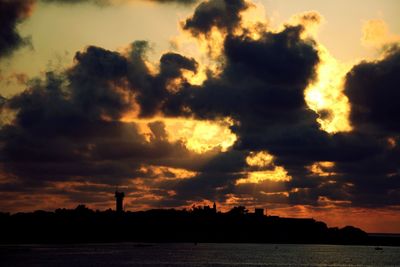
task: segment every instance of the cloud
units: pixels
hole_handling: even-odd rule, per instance
[[[6,98],[4,98],[4,97],[0,95],[0,109],[6,102]]]
[[[123,114],[133,109],[133,92],[127,81],[128,59],[115,52],[92,46],[81,52],[76,52],[75,65],[64,73],[47,73],[46,80],[33,80],[25,91],[6,100],[2,107],[3,111],[7,109],[15,112],[15,117],[12,123],[4,125],[0,130],[1,153],[0,158],[7,173],[16,177],[24,184],[41,184],[53,181],[78,181],[83,180],[115,185],[124,183],[140,175],[141,164],[171,165],[183,165],[187,168],[193,166],[182,161],[189,161],[194,157],[194,153],[187,150],[183,143],[179,142],[170,143],[165,137],[165,129],[162,123],[153,123],[149,125],[154,136],[149,140],[141,133],[135,123],[125,123],[120,121]],[[186,160],[179,160],[183,155]]]
[[[255,115],[261,117],[274,115],[273,111],[300,109],[305,107],[303,91],[308,82],[313,79],[318,57],[317,52],[312,45],[300,40],[301,27],[290,27],[277,34],[268,32],[259,40],[244,39],[240,37],[228,36],[225,40],[224,46],[226,61],[221,77],[207,80],[199,91],[195,86],[184,88],[165,103],[164,112],[171,115],[178,110],[182,113],[188,109],[195,115],[201,118],[223,116],[230,116],[237,117]]]
[[[304,98],[305,91],[316,78],[321,55],[317,41],[303,34],[321,19],[316,12],[299,15],[299,22],[288,24],[278,31],[265,28],[256,35],[251,35],[241,19],[241,14],[250,4],[243,1],[224,1],[210,0],[199,5],[194,12],[182,25],[183,29],[196,37],[206,36],[214,29],[221,33],[219,72],[208,72],[203,83],[192,84],[187,72],[196,74],[201,66],[197,59],[176,52],[165,52],[151,69],[146,54],[150,45],[145,41],[135,41],[124,54],[92,46],[75,54],[74,65],[62,73],[48,72],[45,79],[30,80],[25,91],[8,99],[2,99],[1,111],[14,114],[14,118],[0,127],[0,156],[1,168],[8,178],[0,186],[1,192],[36,192],[42,188],[49,195],[58,195],[71,200],[91,200],[101,202],[106,208],[105,195],[116,185],[128,186],[127,193],[135,207],[169,206],[180,207],[199,202],[216,200],[229,206],[233,203],[259,205],[268,201],[272,205],[307,205],[317,207],[386,207],[400,204],[399,166],[400,162],[399,133],[399,112],[396,104],[400,54],[397,46],[388,47],[382,60],[358,63],[347,75],[344,92],[350,101],[352,131],[329,133],[321,129],[317,120],[321,115],[310,109]],[[164,117],[173,118],[212,121],[228,121],[235,143],[224,150],[212,149],[199,154],[187,149],[183,139],[170,139],[168,130],[162,121]],[[250,155],[271,155],[271,164],[254,167],[246,161]],[[274,180],[266,177],[258,179],[245,179],[259,175],[273,175],[273,170],[280,170],[286,177]],[[125,120],[128,113],[136,120],[147,121],[148,132],[144,134],[139,123]],[[86,190],[103,195],[97,198],[90,198]]]
[[[400,36],[395,34],[391,33],[388,26],[384,20],[380,19],[374,19],[366,21],[365,20],[362,31],[363,33],[361,41],[363,45],[367,47],[371,47],[380,49],[383,47],[400,41]]]
[[[60,73],[48,72],[43,80],[39,78],[29,81],[26,90],[7,99],[1,98],[0,113],[2,120],[7,113],[13,114],[13,118],[0,124],[0,170],[9,178],[0,181],[0,191],[7,192],[33,193],[43,190],[43,196],[62,198],[64,203],[78,199],[91,200],[90,194],[79,187],[67,185],[72,184],[93,184],[85,189],[94,191],[98,186],[113,191],[117,185],[129,186],[132,191],[151,195],[155,194],[168,195],[165,189],[158,189],[157,177],[153,177],[142,168],[146,166],[159,166],[165,168],[181,168],[185,170],[181,175],[190,177],[192,172],[198,172],[206,162],[215,155],[216,151],[200,154],[188,150],[184,142],[180,139],[173,141],[169,138],[164,123],[160,121],[147,123],[151,133],[144,134],[137,123],[123,121],[123,116],[130,112],[144,113],[147,109],[136,109],[138,104],[147,105],[144,100],[160,89],[163,94],[167,94],[166,82],[181,77],[181,69],[196,70],[196,62],[179,54],[167,53],[160,58],[159,72],[154,74],[149,72],[143,59],[146,43],[138,41],[133,46],[132,51],[125,55],[98,47],[90,46],[76,53],[72,67]],[[145,189],[134,184],[141,179],[145,179],[148,184],[152,185],[152,189]],[[54,190],[56,185],[66,190]],[[153,113],[158,109],[149,108]],[[22,201],[19,205],[27,205]],[[103,195],[99,200],[105,200]]]
[[[182,182],[184,190],[180,188],[175,198],[181,198],[181,194],[199,196],[210,199],[210,191],[214,191],[216,198],[226,200],[228,194],[234,192],[236,179],[243,178],[246,168],[245,159],[249,151],[261,151],[266,150],[273,153],[279,163],[289,167],[292,162],[291,157],[305,158],[300,161],[304,164],[318,157],[307,151],[312,143],[306,140],[321,140],[321,147],[330,141],[328,135],[320,130],[315,120],[317,115],[308,109],[304,100],[304,91],[309,82],[314,79],[316,67],[319,61],[318,53],[312,41],[306,41],[301,38],[303,26],[288,26],[280,32],[266,32],[257,40],[244,36],[227,35],[224,41],[224,64],[221,74],[216,77],[211,77],[201,86],[189,86],[183,87],[175,94],[168,96],[163,106],[163,112],[169,116],[194,116],[201,119],[214,119],[222,117],[229,117],[238,122],[231,128],[238,138],[234,148],[242,163],[233,164],[231,159],[226,161],[226,169],[213,175],[207,170],[196,177]],[[219,183],[211,190],[213,183],[207,179],[216,179],[215,176],[226,178],[218,178]],[[289,168],[291,172],[300,167],[296,166]],[[207,186],[199,186],[199,183],[210,184]],[[220,197],[222,192],[226,194],[224,198]],[[191,194],[187,192],[191,190],[196,190]],[[313,137],[304,138],[306,134]],[[228,151],[226,155],[233,153]]]
[[[345,92],[352,104],[351,117],[352,123],[361,128],[371,127],[385,131],[393,131],[399,134],[400,127],[398,123],[400,119],[400,110],[397,101],[400,97],[400,93],[398,89],[400,82],[400,77],[395,74],[400,72],[400,50],[398,46],[394,46],[386,51],[386,57],[381,60],[373,62],[363,62],[357,65],[347,74],[345,88]]]
[[[350,120],[356,131],[366,137],[365,144],[370,144],[374,142],[379,149],[374,152],[367,153],[367,156],[356,161],[340,162],[336,168],[338,172],[343,174],[341,180],[345,181],[351,185],[349,198],[353,205],[369,207],[395,206],[400,204],[400,199],[398,194],[400,187],[398,166],[400,165],[399,133],[400,129],[397,122],[400,118],[396,99],[400,96],[397,89],[400,81],[397,74],[400,69],[400,53],[397,45],[387,47],[383,58],[375,61],[364,61],[353,67],[346,76],[345,85],[345,93],[348,97],[352,106]]]
[[[391,48],[386,59],[380,63],[363,63],[356,67],[348,74],[345,92],[354,108],[352,112],[354,131],[330,134],[320,129],[316,121],[319,115],[309,109],[304,101],[304,89],[316,78],[316,67],[319,62],[319,51],[315,41],[302,38],[302,34],[309,20],[319,22],[319,16],[304,17],[308,21],[299,25],[286,26],[281,32],[264,32],[260,38],[253,39],[249,36],[231,33],[226,35],[223,44],[223,61],[221,74],[209,77],[201,86],[186,86],[165,101],[163,112],[170,116],[193,116],[203,119],[213,119],[223,117],[231,117],[236,123],[231,127],[238,139],[233,148],[245,154],[254,151],[267,151],[275,157],[275,165],[283,167],[293,179],[282,183],[283,190],[277,194],[264,194],[263,182],[252,186],[252,192],[247,194],[236,190],[243,187],[247,184],[232,185],[232,181],[242,177],[249,171],[245,165],[236,164],[242,169],[226,170],[218,176],[229,175],[213,188],[196,186],[208,177],[206,172],[193,179],[182,181],[186,197],[191,196],[186,192],[193,190],[193,196],[199,196],[211,200],[209,192],[214,190],[215,198],[227,201],[232,194],[237,199],[243,198],[244,203],[270,201],[296,205],[326,205],[321,199],[329,199],[332,205],[375,207],[398,205],[400,200],[397,196],[399,188],[397,176],[400,162],[395,158],[398,153],[397,139],[391,143],[396,143],[395,148],[388,149],[387,136],[376,135],[373,131],[363,130],[355,119],[358,102],[366,104],[358,109],[367,113],[365,119],[370,127],[374,117],[369,117],[369,111],[377,101],[376,113],[385,112],[384,116],[376,116],[376,124],[383,124],[388,120],[393,129],[397,114],[394,102],[395,96],[397,48]],[[331,168],[327,179],[311,172],[308,166],[320,161],[336,162]],[[361,93],[363,87],[371,88],[372,95]],[[361,73],[366,64],[372,72]],[[180,199],[180,193],[173,197]],[[386,107],[392,111],[385,113]],[[206,26],[202,34],[208,31]],[[221,199],[221,191],[225,197]],[[235,25],[241,25],[239,20]]]
[[[35,1],[33,0],[0,0],[0,22],[1,26],[0,31],[0,58],[3,57],[9,56],[17,49],[23,46],[30,44],[30,40],[29,37],[23,37],[18,33],[17,26],[29,17],[32,11]]]
[[[231,32],[239,24],[241,19],[240,12],[245,10],[250,6],[247,2],[243,0],[213,0],[200,3],[196,8],[192,17],[188,18],[183,24],[183,29],[190,31],[193,35],[206,34],[211,31],[212,27],[216,27]]]
[[[93,115],[97,119],[100,115],[114,119],[120,118],[123,113],[131,109],[133,98],[133,94],[124,88],[125,78],[127,74],[128,64],[127,60],[116,52],[112,52],[92,46],[87,48],[84,53],[78,52],[75,57],[76,65],[68,72],[69,80],[71,84],[71,97],[75,104],[81,108],[83,113],[89,116]]]
[[[138,85],[138,81],[133,79],[131,80],[132,84],[136,85],[137,95],[136,99],[141,108],[140,111],[140,116],[145,117],[153,116],[156,112],[160,110],[162,102],[166,97],[172,93],[168,89],[168,85],[176,79],[182,77],[182,70],[187,70],[193,72],[197,72],[197,62],[192,58],[188,58],[175,53],[166,53],[160,58],[159,72],[157,75],[153,76],[148,73],[143,73],[143,76],[138,80],[141,80]],[[140,58],[134,63],[142,65],[138,69],[146,72],[143,60],[144,59]],[[133,69],[133,78],[141,75],[136,73]],[[180,81],[185,84],[185,78]]]

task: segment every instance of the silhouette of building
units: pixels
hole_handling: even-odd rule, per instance
[[[125,196],[124,192],[115,191],[116,205],[116,211],[119,212],[123,212],[123,200]]]
[[[209,214],[213,213],[213,212],[212,208],[208,205],[204,205],[203,208],[204,213]]]
[[[198,214],[208,215],[212,215],[217,213],[217,208],[215,202],[214,202],[212,207],[211,207],[208,205],[201,206],[197,207],[193,206],[193,212],[197,213]]]
[[[255,208],[255,216],[262,217],[264,216],[264,209],[262,208]]]

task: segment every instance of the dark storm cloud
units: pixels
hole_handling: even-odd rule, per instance
[[[275,33],[267,32],[258,40],[253,40],[243,36],[227,35],[224,44],[225,65],[220,77],[210,78],[200,87],[184,87],[178,92],[168,98],[163,107],[163,111],[170,116],[184,115],[193,116],[202,119],[212,119],[228,116],[239,122],[231,127],[232,131],[237,134],[238,140],[231,152],[223,153],[208,164],[201,174],[193,179],[185,180],[178,188],[176,198],[190,195],[189,191],[194,190],[193,196],[200,196],[210,199],[210,191],[214,191],[220,200],[222,195],[234,192],[235,182],[238,178],[243,178],[246,167],[245,159],[249,151],[256,151],[267,150],[277,157],[277,162],[292,165],[295,171],[316,158],[309,150],[316,142],[321,142],[321,147],[329,142],[328,134],[322,132],[315,120],[317,115],[308,109],[304,100],[304,90],[310,81],[314,79],[317,65],[319,61],[318,54],[313,42],[301,40],[302,26],[288,26],[281,32]],[[295,152],[295,158],[306,157],[298,163],[291,158]],[[236,154],[236,162],[230,158]]]
[[[276,164],[284,167],[293,180],[283,183],[286,192],[290,192],[285,203],[297,204],[320,205],[318,197],[326,197],[332,200],[353,201],[359,203],[356,196],[352,196],[346,183],[356,183],[342,165],[333,168],[332,172],[339,170],[345,173],[331,177],[338,185],[328,187],[325,181],[312,174],[308,168],[313,162],[324,161],[344,162],[350,166],[358,166],[371,157],[377,157],[386,151],[385,145],[380,139],[361,132],[329,134],[321,130],[316,121],[317,115],[308,108],[304,100],[304,90],[315,77],[315,68],[318,63],[318,54],[313,42],[301,39],[302,26],[289,26],[280,33],[267,33],[259,40],[253,40],[243,37],[227,37],[224,44],[225,65],[222,74],[216,78],[210,78],[200,87],[185,87],[164,104],[164,113],[171,115],[193,115],[202,119],[211,119],[228,116],[239,122],[231,127],[238,139],[233,148],[242,152],[267,150],[274,155]],[[240,185],[235,189],[233,177],[239,177],[237,173],[246,169],[244,164],[228,164],[231,168],[225,169],[222,173],[231,175],[231,179],[219,180],[218,188],[225,188],[224,193],[235,193],[246,197],[244,193],[236,190],[245,186]],[[210,197],[210,186],[197,186],[208,177],[202,174],[192,180],[184,181],[184,190],[189,191],[195,188],[195,195]],[[253,196],[256,202],[263,200],[280,201],[286,198],[281,194],[275,196],[255,193],[264,190],[262,185],[253,185]],[[240,166],[236,170],[231,166]],[[381,192],[375,192],[377,197]],[[367,182],[362,186],[368,186]],[[203,194],[201,188],[205,189]]]
[[[78,52],[75,57],[76,66],[70,70],[68,74],[71,85],[71,97],[75,104],[81,108],[83,113],[87,115],[100,116],[108,116],[114,119],[118,118],[125,112],[132,108],[133,101],[133,97],[130,91],[124,89],[127,75],[128,63],[126,59],[115,52],[111,52],[97,47],[89,47],[84,53]]]
[[[151,75],[145,63],[145,58],[148,47],[147,42],[141,41],[133,42],[130,58],[129,80],[136,92],[136,99],[140,106],[140,116],[145,117],[153,116],[158,111],[159,111],[163,102],[171,93],[167,88],[168,83],[174,79],[181,77],[184,69],[189,71],[196,72],[198,64],[193,58],[188,58],[176,53],[167,53],[161,56],[159,67],[159,73],[155,75]]]
[[[36,79],[28,82],[27,90],[8,99],[2,99],[1,111],[0,115],[15,114],[15,118],[0,125],[0,175],[6,174],[0,181],[0,192],[6,194],[18,192],[21,197],[3,202],[2,209],[8,210],[26,208],[36,208],[48,198],[57,199],[63,203],[80,202],[92,203],[101,208],[109,207],[110,194],[118,185],[125,186],[129,184],[129,188],[123,187],[127,194],[140,195],[134,205],[161,205],[156,199],[161,197],[166,199],[165,206],[188,200],[168,200],[171,188],[178,186],[176,174],[167,168],[181,168],[192,171],[200,172],[216,152],[198,154],[188,151],[182,141],[169,142],[164,123],[159,121],[147,124],[152,134],[142,134],[135,123],[124,122],[120,120],[125,113],[135,111],[136,102],[141,103],[140,112],[156,112],[163,97],[156,98],[155,104],[147,109],[143,108],[143,99],[150,98],[153,93],[160,89],[163,95],[169,93],[166,86],[170,80],[181,77],[181,69],[196,71],[197,63],[192,59],[173,53],[167,53],[160,58],[159,73],[151,74],[145,63],[147,43],[142,41],[133,43],[133,49],[126,56],[91,45],[85,51],[76,53],[73,67],[61,73],[48,72],[45,79]],[[166,177],[170,180],[163,182],[156,181],[160,176],[159,172],[146,171],[147,166],[162,167],[162,178]],[[141,177],[148,189],[131,184],[132,180]],[[28,194],[42,200],[27,202],[24,198]]]
[[[243,11],[249,7],[249,5],[246,1],[242,0],[211,0],[209,1],[205,1],[199,4],[196,8],[193,16],[189,18],[184,22],[183,27],[184,29],[189,31],[196,36],[200,34],[205,34],[209,33],[214,26],[220,29],[223,29],[229,32],[233,30],[239,24],[241,19],[240,12]]]
[[[227,116],[239,121],[231,129],[239,136],[234,148],[241,150],[267,150],[274,154],[288,158],[278,159],[287,162],[291,156],[306,156],[308,161],[312,158],[312,152],[306,152],[317,144],[319,151],[331,142],[328,134],[321,131],[316,121],[317,115],[308,109],[304,100],[304,90],[309,82],[315,78],[315,68],[318,63],[318,54],[312,42],[307,42],[299,38],[303,27],[289,27],[278,33],[267,32],[260,40],[252,40],[245,37],[239,37],[227,36],[224,46],[226,65],[220,77],[208,79],[201,88],[193,87],[184,88],[164,104],[164,113],[171,115],[181,115],[190,110],[192,115],[204,119],[210,119]]]
[[[162,76],[164,80],[165,79],[171,79],[176,78],[181,76],[181,70],[184,69],[189,70],[193,72],[196,72],[197,68],[197,64],[195,60],[193,59],[189,59],[179,54],[173,53],[166,53],[161,57],[160,64],[160,76]]]
[[[338,201],[339,205],[350,205],[368,207],[379,207],[400,204],[398,178],[398,151],[390,148],[384,134],[378,135],[361,129],[354,116],[361,110],[366,122],[382,125],[393,130],[398,119],[395,104],[396,94],[398,53],[396,48],[392,48],[383,62],[363,63],[355,67],[347,77],[346,92],[349,92],[350,101],[356,105],[365,104],[351,113],[356,128],[350,133],[329,134],[321,130],[316,121],[318,115],[309,109],[304,100],[304,90],[315,77],[315,68],[318,63],[318,54],[313,41],[299,38],[304,26],[288,26],[281,32],[276,33],[266,32],[259,41],[240,36],[227,36],[224,43],[224,56],[225,63],[221,76],[211,77],[200,87],[194,86],[185,87],[166,101],[163,107],[165,113],[172,116],[180,115],[193,116],[203,119],[212,119],[228,116],[238,122],[230,128],[239,137],[233,148],[242,152],[267,150],[274,155],[276,165],[284,167],[292,178],[290,182],[282,183],[289,197],[279,194],[275,196],[258,193],[266,189],[261,185],[254,185],[252,194],[237,190],[245,185],[235,186],[230,178],[219,180],[218,188],[224,188],[224,194],[234,193],[245,198],[253,197],[256,204],[263,200],[280,201],[291,204],[318,205],[326,205],[327,201]],[[193,191],[196,196],[201,195],[210,200],[210,186],[199,186],[206,178],[208,172],[204,172],[194,179],[183,182],[185,191]],[[333,173],[324,179],[311,172],[309,166],[318,161],[329,161],[337,163],[328,172]],[[222,175],[227,174],[237,177],[238,170],[225,169]],[[366,95],[362,94],[363,87],[367,87]],[[213,191],[220,199],[221,192]],[[383,112],[388,118],[378,117]],[[371,104],[375,114],[370,115]],[[308,20],[318,20],[313,15]],[[246,167],[242,165],[237,165],[244,171]],[[185,192],[186,197],[191,195]]]
[[[75,176],[86,177],[92,175],[106,177],[110,175],[109,179],[126,175],[129,168],[116,168],[122,164],[112,160],[108,161],[96,162],[96,158],[104,155],[105,151],[114,138],[121,138],[122,144],[124,135],[132,137],[132,141],[124,144],[125,148],[139,146],[144,142],[134,125],[124,125],[118,122],[108,122],[101,119],[104,112],[113,114],[118,113],[117,108],[110,110],[108,102],[100,101],[98,96],[103,94],[104,88],[98,87],[92,87],[93,92],[83,85],[86,96],[83,92],[81,97],[93,99],[93,105],[100,105],[95,108],[82,105],[82,99],[76,100],[75,95],[70,93],[75,89],[64,90],[61,78],[48,74],[47,82],[33,85],[30,89],[10,99],[7,104],[8,108],[17,111],[15,122],[11,125],[7,125],[1,130],[4,146],[2,155],[6,163],[5,168],[20,177],[47,180],[67,180]],[[108,151],[109,155],[106,160],[116,156],[112,151]],[[122,150],[118,156],[122,157],[126,150]],[[114,99],[111,99],[112,103],[120,103]],[[123,146],[115,143],[115,148]],[[111,94],[104,94],[106,98]],[[110,96],[117,98],[116,94]]]
[[[35,2],[35,0],[0,0],[0,58],[11,55],[13,51],[21,47],[30,43],[29,37],[23,37],[18,33],[17,28],[18,25],[28,18]]]
[[[4,104],[5,104],[7,99],[4,97],[0,95],[0,110]]]
[[[169,143],[166,139],[166,132],[162,123],[153,123],[149,125],[153,135],[149,143],[134,123],[124,123],[119,120],[124,113],[132,110],[134,92],[128,83],[127,72],[132,66],[128,59],[115,52],[92,46],[83,51],[76,53],[74,66],[63,74],[47,73],[46,81],[38,80],[30,81],[30,87],[23,92],[8,99],[3,106],[3,111],[7,109],[16,113],[13,123],[0,128],[0,158],[7,173],[18,177],[26,183],[34,182],[39,185],[51,181],[85,180],[110,184],[118,184],[141,175],[139,170],[142,164],[181,165],[190,168],[191,164],[179,158],[184,156],[189,160],[194,159],[181,142]],[[191,61],[173,54],[168,54],[163,59],[161,77],[178,75],[174,72],[179,66],[192,67]]]
[[[373,208],[400,204],[399,192],[400,188],[399,169],[400,164],[399,132],[398,122],[400,118],[400,112],[396,100],[399,96],[398,85],[400,81],[398,75],[400,68],[400,51],[397,44],[387,48],[384,59],[370,62],[365,61],[353,67],[346,77],[345,86],[345,93],[351,102],[351,122],[354,128],[353,132],[346,134],[350,139],[350,144],[334,144],[332,151],[339,146],[339,151],[352,145],[358,144],[365,148],[369,146],[371,149],[363,152],[351,159],[337,161],[334,171],[342,175],[333,178],[338,185],[351,184],[346,190],[348,194],[347,199],[355,206],[369,207]],[[350,153],[344,150],[346,156]]]
[[[297,119],[297,111],[306,109],[303,92],[308,82],[314,78],[316,65],[318,61],[318,56],[314,46],[300,39],[301,27],[289,27],[279,33],[267,33],[259,40],[251,40],[245,37],[238,37],[228,36],[225,41],[224,48],[227,63],[220,77],[208,79],[199,91],[196,87],[184,88],[173,97],[170,102],[166,102],[164,109],[165,113],[173,115],[180,115],[175,113],[183,113],[187,106],[193,114],[201,118],[214,118],[218,116],[232,116],[239,119],[255,115],[254,120],[261,118],[266,121],[275,118],[279,114],[285,120]]]
[[[399,133],[399,111],[395,101],[398,97],[399,49],[392,46],[384,59],[374,62],[363,62],[353,68],[346,78],[345,91],[352,105],[351,120],[355,130],[345,133],[327,134],[316,121],[319,115],[309,109],[304,99],[304,91],[315,78],[319,57],[315,41],[301,38],[305,25],[287,26],[280,32],[265,31],[258,40],[232,34],[232,30],[241,26],[240,12],[250,5],[243,1],[211,0],[199,5],[192,16],[184,22],[183,28],[194,35],[207,34],[214,26],[227,33],[223,44],[221,70],[219,75],[210,74],[202,85],[193,85],[182,76],[183,71],[197,72],[198,64],[194,59],[175,53],[166,53],[160,57],[158,72],[149,71],[146,56],[149,46],[146,41],[135,41],[127,55],[91,46],[84,51],[76,53],[74,66],[62,74],[48,73],[45,81],[35,79],[24,92],[9,99],[0,100],[0,109],[15,112],[15,121],[0,128],[0,159],[3,170],[19,182],[0,184],[0,190],[4,192],[32,190],[60,181],[91,182],[108,187],[125,183],[134,177],[140,177],[144,186],[132,186],[131,194],[144,204],[163,206],[179,206],[202,200],[225,201],[233,195],[252,205],[264,203],[323,206],[332,203],[362,207],[382,207],[400,204],[399,168],[400,164]],[[189,152],[181,141],[169,143],[164,123],[158,121],[148,124],[151,134],[149,138],[141,134],[136,124],[120,121],[125,114],[136,110],[140,117],[152,117],[159,114],[172,117],[186,117],[209,120],[231,117],[234,122],[230,129],[238,138],[233,147],[225,152],[212,151],[203,155]],[[270,171],[273,166],[283,166],[291,177],[290,181],[263,181],[257,184],[236,182],[254,168],[247,166],[246,159],[250,151],[267,151],[275,157],[273,165],[256,169]],[[142,166],[183,168],[198,173],[193,177],[179,180],[171,170],[156,171]],[[321,168],[325,173],[325,177],[312,172],[310,165],[321,161],[335,162],[334,166]],[[83,185],[71,198],[82,200],[82,190],[103,190],[103,187]],[[315,13],[301,17],[305,21],[318,22],[319,18]],[[154,198],[140,196],[148,194]]]
[[[399,134],[400,128],[400,106],[398,102],[400,95],[399,84],[400,86],[400,76],[397,74],[400,73],[400,47],[395,46],[386,52],[387,54],[385,58],[379,61],[373,62],[364,62],[356,66],[347,74],[345,88],[345,92],[352,104],[351,115],[351,121],[358,127],[373,127],[385,131],[392,131]]]
[[[228,63],[225,71],[230,77],[240,79],[236,75],[243,72],[247,76],[264,81],[272,85],[281,85],[283,87],[271,90],[286,96],[286,93],[290,94],[293,91],[301,91],[314,76],[315,71],[314,67],[319,61],[316,50],[313,42],[308,43],[300,39],[300,35],[303,30],[303,26],[295,26],[291,27],[286,27],[282,32],[276,33],[265,33],[260,40],[253,40],[249,38],[237,37],[228,36],[225,41],[225,52]],[[288,94],[287,99],[294,98],[296,103],[303,103],[303,101]],[[280,92],[285,89],[284,86],[293,87],[288,88],[289,92]],[[280,98],[274,95],[270,98]]]
[[[164,199],[160,201],[161,205],[175,203],[181,205],[187,205],[194,201],[200,201],[205,200],[223,202],[227,199],[227,194],[232,193],[235,186],[235,181],[243,176],[241,173],[235,172],[235,168],[237,171],[245,166],[244,154],[236,151],[223,153],[222,155],[218,155],[205,164],[200,173],[193,178],[175,181],[171,183],[165,182],[161,184],[164,188],[174,190],[176,195]],[[228,161],[234,157],[234,161]]]

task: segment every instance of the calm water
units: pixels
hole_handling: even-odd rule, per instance
[[[119,243],[117,244],[88,244],[66,245],[34,245],[0,246],[0,266],[8,267],[19,266],[36,266],[40,267],[53,266],[61,267],[68,266],[163,266],[400,266],[400,247],[383,247],[383,250],[377,250],[373,247],[367,246],[306,245],[240,244],[171,244],[151,244]]]

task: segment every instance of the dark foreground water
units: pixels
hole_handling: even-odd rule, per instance
[[[385,247],[381,250],[376,250],[375,247],[367,246],[310,245],[238,244],[184,244],[180,243],[152,244],[119,243],[117,244],[86,244],[64,245],[0,245],[0,266],[8,267],[21,266],[27,267],[34,266],[42,267],[51,266],[63,267],[68,266],[105,266],[109,267],[116,266],[400,266],[400,247]]]

